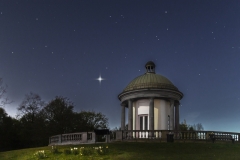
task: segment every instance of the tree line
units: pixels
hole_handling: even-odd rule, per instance
[[[29,93],[31,94],[27,94],[18,108],[18,113],[16,118],[10,117],[1,106],[0,109],[0,151],[4,151],[8,150],[24,148],[44,146],[48,145],[49,137],[54,135],[67,133],[88,131],[92,131],[96,129],[108,128],[108,118],[100,112],[99,113],[92,111],[86,111],[74,112],[74,104],[67,98],[59,96],[55,97],[54,99],[47,103],[43,101],[39,95],[34,93]]]
[[[180,130],[183,131],[203,131],[204,129],[203,125],[201,123],[193,124],[194,125],[189,125],[187,124],[185,119],[184,118],[184,122],[180,123]]]

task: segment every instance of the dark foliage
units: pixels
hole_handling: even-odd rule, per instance
[[[0,107],[0,151],[10,150],[23,148],[44,146],[48,145],[48,141],[49,137],[54,135],[68,133],[86,131],[92,131],[95,129],[102,129],[108,127],[108,120],[105,115],[101,113],[97,113],[93,111],[87,111],[75,112],[73,111],[74,107],[73,103],[69,99],[62,97],[57,97],[46,104],[42,101],[40,96],[33,93],[31,93],[26,95],[23,101],[18,108],[19,112],[17,119],[8,116],[4,109]]]
[[[185,122],[187,121],[185,119],[184,122],[183,121],[180,125],[180,130],[183,131],[203,131],[204,129],[202,124],[200,123],[198,123],[193,125],[189,125]]]

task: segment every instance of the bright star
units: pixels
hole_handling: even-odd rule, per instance
[[[100,74],[99,77],[95,80],[98,80],[101,85],[101,81],[106,80],[102,78]]]

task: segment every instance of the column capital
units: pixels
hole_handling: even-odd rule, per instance
[[[175,99],[174,104],[175,106],[179,106],[180,104],[180,102],[176,100]]]
[[[125,103],[121,103],[121,106],[126,107],[128,105]]]
[[[149,99],[149,103],[154,103],[154,97],[150,97]]]
[[[129,108],[129,104],[131,108],[132,106],[133,100],[129,99],[127,102],[127,105]]]
[[[175,101],[171,99],[168,101],[170,102],[170,106],[174,105],[175,103],[174,104]]]
[[[133,99],[129,99],[126,101],[131,102],[133,101]]]

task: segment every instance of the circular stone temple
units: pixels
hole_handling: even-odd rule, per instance
[[[128,130],[179,130],[179,100],[182,100],[183,94],[178,89],[170,80],[163,76],[155,73],[155,65],[151,60],[145,64],[146,73],[133,79],[126,87],[118,96],[118,97],[121,102],[122,109],[121,116],[121,130],[125,130],[125,108],[128,108]]]

